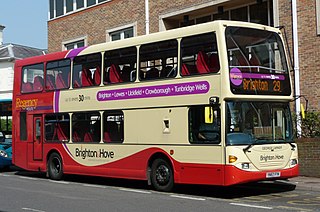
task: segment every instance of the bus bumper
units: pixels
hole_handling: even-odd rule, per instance
[[[226,186],[244,183],[259,181],[268,180],[272,180],[285,179],[295,177],[299,175],[299,166],[297,163],[297,165],[291,168],[279,170],[273,170],[254,172],[256,171],[248,171],[242,170],[234,166],[226,166],[225,169],[225,178],[224,185]],[[276,177],[267,177],[273,174],[274,173],[276,173]]]

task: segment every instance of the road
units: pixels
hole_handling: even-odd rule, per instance
[[[226,188],[222,187],[208,186],[187,186],[183,185],[177,186],[172,193],[157,192],[146,186],[146,182],[81,176],[68,175],[63,181],[53,181],[46,178],[44,174],[17,170],[0,173],[0,211],[11,212],[53,212],[74,211],[78,212],[87,211],[93,212],[98,211],[172,211],[235,211],[239,212],[262,211],[320,211],[320,193],[316,192],[307,192],[299,190],[295,190],[293,185],[282,183],[275,184],[270,182],[258,183]]]

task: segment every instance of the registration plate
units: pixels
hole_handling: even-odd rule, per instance
[[[266,178],[276,178],[281,176],[280,172],[267,172],[266,174]]]

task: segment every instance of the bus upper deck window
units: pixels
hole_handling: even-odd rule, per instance
[[[182,59],[181,68],[181,75],[184,76],[199,74],[216,73],[220,70],[220,66],[215,33],[205,33],[207,34],[202,34],[183,38],[181,42],[181,55]]]
[[[22,73],[21,92],[21,93],[40,92],[43,90],[44,86],[44,82],[43,78],[44,72],[44,67],[42,63],[41,64],[37,64],[23,67]]]
[[[119,49],[105,52],[105,56],[104,61],[105,59],[104,81],[103,79],[104,84],[115,83],[130,82],[134,82],[136,79],[136,73],[137,63],[136,65],[137,57],[137,51],[136,47],[129,47],[127,48]]]
[[[158,79],[163,78],[171,78],[175,77],[177,73],[178,55],[178,44],[177,40],[168,40],[170,41],[165,41],[148,44],[142,45],[140,49],[140,62],[139,79],[142,80]]]

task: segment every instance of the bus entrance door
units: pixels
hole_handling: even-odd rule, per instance
[[[33,159],[36,160],[42,160],[43,156],[43,145],[42,122],[43,124],[42,117],[40,116],[35,116],[33,120],[33,124],[34,128],[33,133]]]

